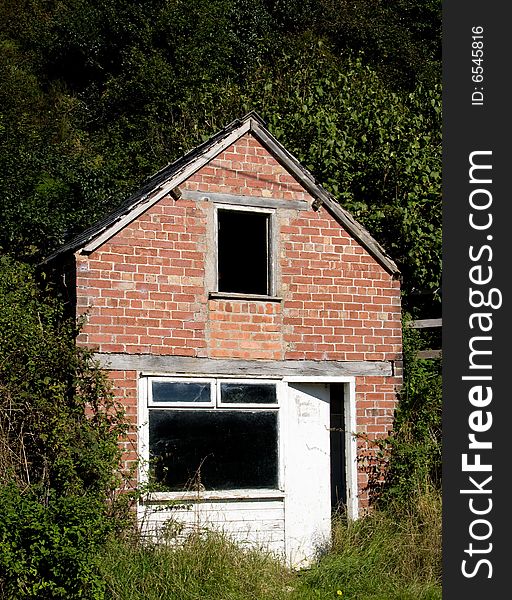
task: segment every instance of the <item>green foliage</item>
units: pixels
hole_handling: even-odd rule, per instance
[[[364,51],[365,61],[378,71],[391,89],[414,89],[419,82],[429,86],[438,82],[441,59],[441,3],[436,0],[319,0],[321,16],[318,24],[340,51],[349,51],[354,48]]]
[[[0,264],[0,380],[2,435],[10,451],[16,450],[11,462],[8,455],[2,458],[0,475],[3,479],[9,474],[25,484],[41,484],[60,493],[75,493],[92,492],[101,494],[112,488],[113,480],[112,466],[119,456],[117,437],[125,431],[122,411],[114,404],[106,377],[94,363],[90,352],[75,345],[74,338],[77,332],[75,322],[63,320],[63,308],[56,296],[44,295],[37,286],[31,268],[2,258]]]
[[[7,252],[22,258],[40,258],[42,251],[62,244],[69,229],[85,227],[91,212],[91,195],[93,195],[92,212],[101,211],[107,195],[104,184],[105,174],[98,171],[101,165],[87,144],[87,135],[79,128],[83,105],[78,99],[63,92],[58,81],[45,88],[28,53],[18,42],[0,37],[0,174],[0,218],[2,225],[0,236],[0,252]]]
[[[102,556],[102,571],[108,591],[107,597],[119,600],[196,600],[200,598],[211,600],[240,600],[250,598],[254,600],[272,600],[291,598],[287,587],[294,579],[293,575],[268,553],[256,550],[245,550],[223,535],[210,532],[191,536],[179,547],[160,544],[142,543],[136,539],[115,540],[106,548]]]
[[[111,210],[144,179],[234,119],[254,108],[263,114],[271,130],[370,231],[398,263],[404,277],[405,305],[422,316],[436,310],[411,293],[438,293],[440,283],[441,229],[441,193],[440,2],[411,0],[336,2],[217,0],[174,1],[74,0],[55,2],[5,0],[0,7],[0,183],[0,250],[34,262]]]
[[[108,532],[122,526],[125,516],[112,494],[121,482],[119,472],[120,450],[118,439],[127,431],[123,413],[114,402],[106,377],[93,362],[91,354],[75,345],[76,324],[64,319],[64,308],[55,294],[47,295],[37,286],[32,268],[3,257],[0,261],[0,501],[3,509],[0,518],[0,589],[4,598],[101,598],[101,583],[97,571],[95,557]]]
[[[354,522],[343,519],[336,520],[333,529],[333,545],[329,552],[302,577],[299,598],[306,600],[330,598],[341,598],[366,600],[441,600],[441,570],[442,566],[441,545],[442,523],[441,497],[439,493],[430,491],[415,496],[414,502],[409,504],[407,511],[385,510],[376,510]]]
[[[419,86],[413,92],[397,93],[389,90],[374,71],[359,59],[348,59],[336,67],[327,51],[321,45],[286,59],[275,67],[273,81],[267,83],[258,106],[268,121],[272,131],[316,177],[381,243],[398,264],[403,276],[406,308],[413,309],[412,301],[407,305],[412,290],[436,291],[440,288],[441,258],[441,92],[439,87],[427,88]]]
[[[406,505],[412,501],[420,494],[434,490],[441,491],[442,459],[442,380],[440,359],[421,359],[416,356],[424,343],[420,332],[404,325],[403,329],[404,345],[404,383],[395,417],[393,432],[383,443],[383,454],[388,460],[385,485],[379,492],[381,504],[396,503]],[[404,318],[404,324],[410,318],[407,314]]]
[[[43,503],[38,486],[22,490],[14,484],[0,485],[0,500],[2,507],[2,515],[0,519],[0,596],[6,600],[26,598],[42,599],[49,598],[84,598],[101,600],[104,596],[104,582],[99,573],[98,552],[111,528],[104,516],[104,507],[95,499],[87,495],[57,496],[52,490]]]

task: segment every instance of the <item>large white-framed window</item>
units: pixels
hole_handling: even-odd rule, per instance
[[[269,376],[235,377],[227,375],[200,376],[192,375],[182,376],[140,372],[138,409],[140,466],[139,481],[142,485],[150,481],[151,494],[143,501],[157,502],[171,500],[196,501],[199,492],[202,501],[242,501],[264,499],[287,499],[287,524],[294,523],[293,531],[302,529],[304,511],[322,511],[329,517],[333,495],[332,485],[344,488],[347,513],[352,520],[358,518],[358,493],[355,382],[355,376]],[[316,476],[317,484],[310,484]],[[340,423],[344,433],[339,434]]]
[[[237,294],[261,296],[276,296],[276,272],[273,258],[276,254],[276,213],[274,209],[233,205],[225,205],[215,204],[215,251],[216,273],[215,292],[225,294]]]
[[[279,492],[282,488],[282,436],[280,431],[281,381],[269,379],[250,379],[155,376],[145,376],[140,379],[139,421],[142,425],[139,433],[143,463],[140,474],[141,482],[149,482],[151,488],[168,497],[198,491],[223,495],[259,495],[264,491]]]

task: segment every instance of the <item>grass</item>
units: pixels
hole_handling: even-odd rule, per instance
[[[202,536],[191,536],[183,546],[175,548],[164,545],[146,545],[132,542],[112,543],[107,547],[103,561],[103,571],[109,591],[109,597],[115,600],[211,600],[215,599],[230,600],[246,599],[265,600],[289,598],[287,590],[295,576],[270,555],[260,551],[245,551],[220,534],[210,533]]]
[[[432,492],[417,499],[415,507],[376,512],[352,524],[340,518],[333,526],[333,548],[308,572],[301,576],[300,598],[306,599],[323,598],[334,598],[340,590],[344,599],[373,600],[441,600],[441,496]]]
[[[322,556],[312,568],[298,573],[287,569],[270,555],[256,550],[243,550],[221,535],[212,533],[202,536],[193,536],[183,546],[149,545],[133,540],[110,542],[101,561],[109,599],[114,600],[319,600],[337,599],[348,600],[441,600],[441,499],[439,493],[432,492],[418,497],[413,506],[377,511],[355,522],[348,522],[342,518],[336,519],[333,528],[332,548]]]

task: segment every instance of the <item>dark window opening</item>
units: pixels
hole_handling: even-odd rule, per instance
[[[227,210],[218,210],[218,291],[222,292],[267,295],[271,295],[270,282],[269,247],[269,223],[270,217],[268,213]]]
[[[277,404],[277,397],[276,386],[273,384],[256,384],[234,383],[221,383],[221,403],[224,404]]]
[[[330,442],[331,464],[331,504],[333,511],[338,510],[341,506],[345,505],[347,500],[346,489],[345,455],[345,442],[346,436],[345,429],[344,406],[344,384],[330,384]]]
[[[177,491],[202,489],[211,490],[223,490],[261,488],[278,489],[278,436],[277,413],[268,411],[173,411],[152,409],[149,416],[150,476],[169,491]]]
[[[152,398],[153,402],[186,403],[207,403],[211,402],[211,383],[187,382],[165,381],[152,381]]]

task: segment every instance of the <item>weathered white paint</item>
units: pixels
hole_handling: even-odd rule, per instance
[[[357,442],[356,433],[356,418],[355,379],[352,378],[345,386],[344,411],[346,433],[345,434],[345,469],[347,485],[347,514],[348,518],[354,520],[359,517],[358,488]]]
[[[273,552],[293,568],[307,567],[330,541],[331,527],[330,481],[331,477],[330,434],[330,382],[344,383],[344,400],[346,429],[345,446],[347,489],[347,509],[349,518],[358,518],[357,471],[355,429],[355,377],[332,377],[327,380],[321,377],[289,377],[277,382],[279,413],[279,490],[192,491],[180,493],[154,493],[139,505],[138,514],[143,530],[146,534],[157,537],[166,523],[178,541],[191,533],[211,529],[220,530],[244,545],[255,546]],[[140,376],[139,381],[139,448],[142,457],[148,457],[148,377]],[[148,477],[143,463],[140,472],[141,483]],[[169,501],[177,503],[182,507],[169,505]]]
[[[285,462],[285,515],[286,553],[287,561],[295,567],[308,566],[321,548],[325,548],[330,541],[331,525],[330,482],[329,384],[307,383],[289,383],[288,399],[284,418],[286,422],[284,427],[286,439]]]
[[[358,518],[359,512],[357,474],[357,451],[356,424],[356,398],[355,377],[349,376],[301,376],[292,376],[283,378],[283,382],[289,384],[310,383],[314,384],[335,383],[340,383],[344,384],[344,407],[345,427],[346,431],[345,436],[345,467],[347,491],[347,514],[348,518],[354,520]],[[328,428],[330,423],[328,419],[327,426]]]
[[[285,556],[284,525],[284,498],[266,499],[257,499],[242,501],[235,499],[220,501],[195,500],[197,501],[183,501],[184,508],[167,508],[157,503],[149,502],[143,506],[140,517],[143,533],[156,539],[160,539],[166,530],[171,541],[182,541],[192,534],[200,533],[207,530],[220,531],[244,546],[255,547],[271,552],[284,560]]]

